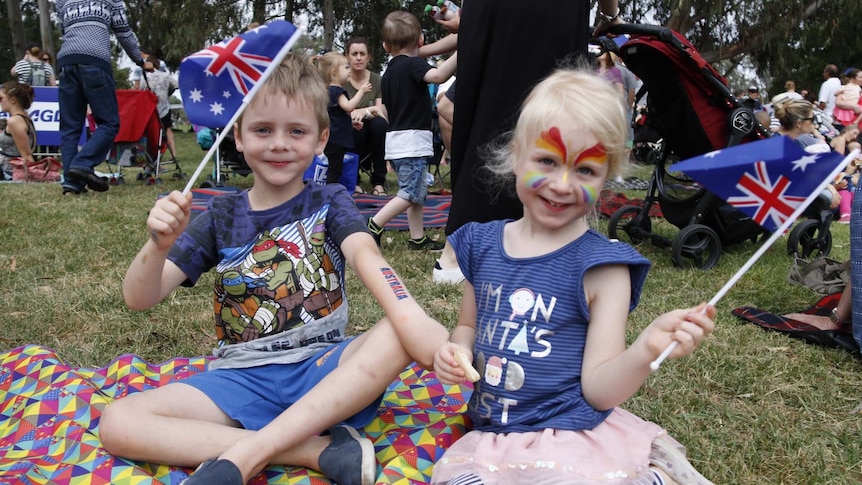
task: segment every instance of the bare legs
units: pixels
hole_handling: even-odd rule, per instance
[[[118,456],[177,466],[194,466],[208,459],[217,457],[229,460],[238,466],[246,482],[269,463],[318,468],[317,458],[329,442],[329,438],[316,436],[322,431],[360,411],[381,394],[410,361],[388,319],[383,319],[370,330],[350,343],[342,355],[338,367],[301,399],[261,430],[255,432],[240,428],[197,389],[178,383],[120,399],[106,408],[101,419],[100,430],[102,442],[109,452]]]

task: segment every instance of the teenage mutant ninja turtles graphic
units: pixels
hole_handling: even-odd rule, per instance
[[[246,341],[281,332],[329,314],[342,303],[341,277],[325,248],[325,225],[322,219],[308,221],[313,228],[310,234],[302,223],[261,232],[253,243],[234,253],[228,262],[219,265],[215,288],[215,303],[217,335],[224,344]]]

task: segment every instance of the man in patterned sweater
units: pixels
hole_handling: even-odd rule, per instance
[[[95,175],[94,169],[105,157],[119,129],[119,111],[116,97],[112,66],[110,35],[114,34],[127,55],[138,65],[143,64],[136,36],[128,24],[123,0],[57,0],[56,9],[63,36],[63,44],[58,54],[57,64],[59,71],[60,86],[58,94],[60,110],[61,153],[64,171],[63,194],[80,194],[88,188],[97,191],[106,191],[110,187],[107,181]],[[88,104],[98,127],[79,152],[78,141],[86,119]]]

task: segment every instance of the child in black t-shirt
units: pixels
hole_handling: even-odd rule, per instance
[[[409,228],[408,248],[419,250],[440,250],[444,246],[442,242],[432,240],[425,235],[423,224],[423,207],[427,192],[427,158],[433,156],[431,99],[427,85],[443,83],[452,76],[456,67],[456,53],[435,68],[418,56],[423,40],[420,24],[415,16],[405,11],[394,11],[386,17],[382,29],[385,49],[393,56],[382,78],[383,102],[389,115],[389,122],[386,138],[385,158],[391,162],[398,176],[399,192],[368,221],[368,227],[379,244],[383,228],[387,222],[406,210]]]
[[[353,128],[350,113],[357,108],[365,93],[371,91],[372,87],[370,82],[361,86],[352,98],[348,99],[346,92],[342,86],[349,78],[350,67],[348,59],[344,56],[331,50],[316,59],[316,66],[322,77],[328,86],[329,99],[328,112],[330,119],[330,135],[324,153],[328,159],[327,184],[339,182],[343,171],[343,162],[346,152],[353,148]]]

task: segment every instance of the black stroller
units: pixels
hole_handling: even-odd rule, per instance
[[[749,217],[726,203],[682,174],[668,172],[667,167],[674,162],[723,148],[767,137],[769,133],[754,118],[752,110],[734,97],[723,78],[683,36],[665,27],[628,24],[612,28],[614,34],[630,34],[631,38],[618,48],[612,40],[596,39],[602,49],[615,51],[644,84],[638,98],[647,93],[648,127],[660,135],[646,158],[654,167],[642,206],[623,206],[611,216],[608,223],[609,237],[617,239],[626,234],[632,243],[647,241],[658,247],[670,247],[674,266],[708,269],[719,263],[722,247],[746,241],[754,242],[766,231]],[[828,253],[831,248],[830,224],[832,217],[827,205],[825,213],[821,208],[809,208],[808,219],[797,226],[788,239],[788,253],[802,257]],[[672,239],[653,233],[649,213],[654,203],[659,203],[664,218],[681,230]]]
[[[212,172],[207,175],[207,179],[200,184],[200,188],[207,188],[222,187],[232,174],[245,177],[252,173],[246,161],[243,154],[237,150],[232,130],[227,134],[214,155],[214,163]],[[202,127],[198,129],[197,140],[202,150],[207,150],[211,147],[221,130]]]

